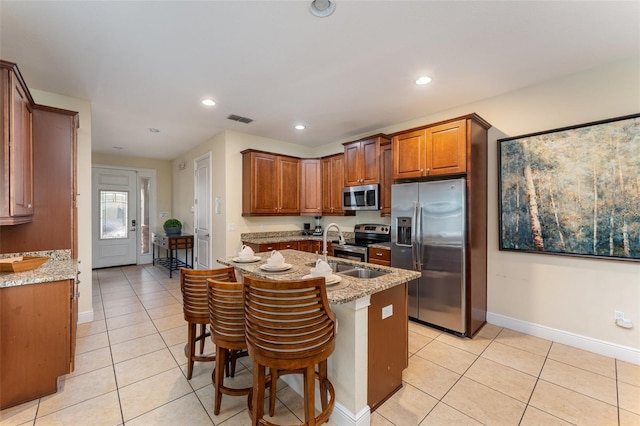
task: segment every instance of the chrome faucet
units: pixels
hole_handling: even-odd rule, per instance
[[[335,227],[338,231],[339,235],[339,243],[341,244],[345,244],[345,241],[343,235],[339,226],[335,223],[330,223],[330,224],[326,226],[323,235],[323,259],[326,263],[327,261],[327,236],[328,232],[331,227]]]

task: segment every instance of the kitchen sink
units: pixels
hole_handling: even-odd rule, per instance
[[[386,275],[390,272],[384,271],[359,267],[353,265],[336,262],[328,262],[329,266],[331,267],[333,272],[352,277],[364,279],[371,279]],[[315,262],[307,265],[310,266],[315,266]]]

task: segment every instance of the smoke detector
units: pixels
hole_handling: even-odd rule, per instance
[[[330,0],[313,0],[309,7],[310,11],[314,16],[321,17],[326,17],[330,15],[334,12],[335,8],[335,3]]]

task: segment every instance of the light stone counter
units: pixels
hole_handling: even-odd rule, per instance
[[[36,269],[27,271],[14,273],[8,272],[0,272],[0,288],[57,281],[77,278],[77,261],[70,258],[70,250],[54,250],[50,251],[26,252],[0,254],[0,259],[18,256],[45,256],[51,258]]]
[[[340,282],[331,286],[327,286],[327,296],[330,304],[344,304],[412,280],[420,276],[419,272],[396,268],[377,265],[328,256],[328,260],[365,268],[389,272],[387,274],[377,278],[363,279],[348,276],[337,273],[341,278]],[[255,253],[261,260],[254,263],[246,263],[234,262],[232,257],[217,259],[218,263],[235,267],[238,271],[259,277],[277,280],[290,280],[299,279],[306,275],[310,274],[310,269],[317,258],[315,254],[294,250],[280,250],[285,259],[285,263],[293,265],[291,269],[281,272],[268,272],[259,268],[264,264],[271,253]]]

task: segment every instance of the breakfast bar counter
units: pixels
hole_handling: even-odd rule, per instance
[[[327,296],[338,322],[335,349],[328,362],[328,374],[336,392],[336,403],[330,420],[337,425],[369,425],[371,409],[368,403],[368,386],[369,334],[370,315],[369,308],[374,297],[402,285],[405,290],[399,305],[390,316],[398,324],[394,334],[401,335],[406,334],[407,318],[401,313],[406,311],[406,283],[418,277],[419,273],[413,271],[358,262],[340,258],[327,257],[329,262],[336,262],[359,268],[384,272],[386,274],[373,278],[363,279],[337,273],[341,281],[327,287]],[[264,266],[270,253],[256,253],[253,262],[247,263],[235,261],[233,256],[216,260],[221,264],[236,267],[238,278],[245,274],[277,280],[287,280],[300,279],[309,274],[316,261],[316,255],[295,250],[282,250],[285,261],[292,268],[279,272],[264,271]],[[287,377],[288,384],[301,395],[303,389],[301,380],[292,375]],[[400,348],[404,358],[396,360],[406,367],[406,349]],[[376,310],[375,317],[379,316]]]

